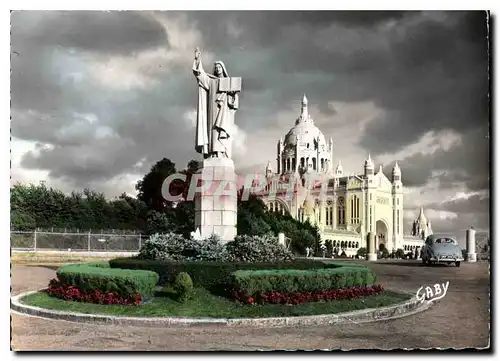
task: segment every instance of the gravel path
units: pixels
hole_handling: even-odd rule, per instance
[[[163,329],[142,327],[98,326],[62,321],[56,321],[20,315],[12,313],[12,337],[11,346],[13,350],[164,350],[187,351],[230,350],[238,351],[251,350],[269,350],[360,349],[467,348],[483,348],[489,346],[490,297],[489,263],[462,264],[460,268],[441,266],[424,267],[416,261],[381,261],[370,265],[378,276],[380,283],[387,287],[415,292],[422,286],[449,281],[450,285],[446,296],[426,312],[394,320],[369,323],[331,326],[272,328],[237,328],[205,326],[171,327]],[[11,283],[13,295],[30,290],[35,290],[46,286],[49,280],[55,276],[55,271],[45,268],[13,265]]]

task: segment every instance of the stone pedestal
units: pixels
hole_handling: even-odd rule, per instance
[[[278,240],[279,244],[284,245],[282,246],[286,247],[285,238],[285,234],[281,232],[279,233],[278,234]]]
[[[466,230],[466,245],[467,257],[466,261],[469,262],[476,262],[477,260],[476,247],[475,236],[476,230],[471,228]]]
[[[231,159],[225,158],[211,158],[204,160],[202,168],[198,171],[197,176],[200,183],[195,196],[195,229],[199,228],[201,236],[204,240],[214,234],[220,237],[221,241],[225,243],[232,241],[237,233],[237,191],[236,176],[234,168],[234,163]]]
[[[375,235],[373,232],[369,232],[366,237],[367,243],[367,260],[370,261],[376,261],[377,259],[376,244]]]

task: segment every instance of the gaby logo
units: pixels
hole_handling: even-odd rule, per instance
[[[449,281],[445,282],[447,283],[437,284],[433,285],[433,287],[429,286],[424,287],[424,286],[420,287],[417,293],[417,298],[422,304],[426,300],[430,302],[443,298],[446,294],[447,290],[449,286]]]

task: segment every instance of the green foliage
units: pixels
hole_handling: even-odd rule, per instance
[[[16,230],[31,230],[35,228],[62,228],[88,230],[93,229],[144,229],[146,222],[146,208],[145,204],[125,194],[116,199],[108,201],[103,194],[86,189],[81,193],[76,191],[67,196],[62,192],[46,186],[42,181],[39,185],[25,185],[18,183],[11,188],[11,229]]]
[[[136,294],[140,294],[144,298],[151,297],[154,293],[156,284],[158,283],[159,277],[157,273],[151,271],[120,269],[106,267],[106,264],[102,262],[97,263],[68,265],[60,268],[56,272],[59,280],[64,283],[75,286],[82,291],[89,291],[98,290],[104,293],[115,292],[124,297],[130,297]]]
[[[384,248],[381,253],[381,258],[385,259],[389,258],[389,253],[387,249],[388,248]]]
[[[148,212],[146,231],[147,235],[155,234],[168,233],[175,229],[175,226],[172,221],[167,215],[168,214],[160,212],[153,210]]]
[[[327,257],[331,257],[333,253],[333,241],[331,240],[326,240],[325,242]]]
[[[400,248],[397,249],[395,254],[396,258],[401,258],[402,260],[405,256],[404,250]]]
[[[193,282],[191,278],[187,272],[181,272],[176,276],[173,287],[177,293],[178,299],[182,302],[184,302],[191,298],[193,291]]]
[[[156,234],[150,237],[142,246],[138,258],[152,260],[181,260],[218,261],[245,262],[265,262],[288,261],[293,260],[293,254],[280,245],[277,238],[271,235],[265,236],[236,236],[234,240],[224,245],[217,236],[214,235],[204,240],[185,239],[182,235],[170,232],[166,234]]]
[[[225,261],[228,259],[228,255],[226,247],[222,243],[219,237],[215,235],[212,235],[206,239],[198,241],[191,238],[189,238],[187,244],[185,254],[187,257],[187,259],[194,260],[214,262],[219,261]]]
[[[278,238],[271,235],[262,236],[237,235],[234,240],[226,244],[226,248],[228,256],[228,260],[232,262],[267,262],[290,261],[294,258],[292,253],[284,248],[286,247],[278,243]]]
[[[231,273],[237,270],[278,269],[310,269],[334,267],[335,266],[314,260],[298,259],[289,262],[259,263],[208,262],[196,261],[157,261],[134,258],[119,258],[108,261],[112,268],[117,268],[137,270],[147,270],[155,272],[160,276],[159,285],[171,284],[175,281],[175,277],[181,272],[185,272],[189,274],[193,281],[194,285],[210,289],[214,287],[221,289],[230,284],[231,280]]]
[[[312,292],[358,286],[374,285],[376,279],[375,275],[369,268],[363,267],[337,267],[339,268],[304,270],[291,269],[283,270],[238,270],[232,274],[232,284],[236,289],[241,290],[249,294],[272,292],[282,292],[286,293],[301,292]]]
[[[175,232],[181,234],[186,238],[190,238],[190,234],[195,228],[195,214],[194,201],[188,202],[181,202],[175,209],[173,218],[173,222],[171,222],[175,224]]]
[[[362,247],[357,250],[357,255],[360,257],[365,258],[367,254],[367,249],[364,247]]]
[[[227,255],[226,250],[219,237],[213,235],[207,239],[198,241],[191,238],[186,239],[180,234],[170,232],[166,234],[156,234],[152,236],[143,244],[139,253],[138,258],[149,260],[189,260],[212,261],[222,261],[227,259]]]
[[[22,231],[30,231],[36,229],[36,222],[34,218],[28,213],[22,210],[15,210],[11,212],[11,229]]]
[[[137,183],[136,188],[138,192],[138,199],[142,201],[147,205],[148,209],[159,211],[164,210],[167,205],[171,205],[171,202],[167,202],[162,195],[162,186],[165,179],[169,176],[176,173],[175,163],[166,158],[164,158],[156,163],[144,177]]]
[[[186,243],[186,241],[183,236],[175,233],[170,232],[165,234],[155,234],[149,237],[149,239],[142,245],[138,257],[142,259],[157,260],[180,260],[185,258],[183,253]]]
[[[317,249],[320,238],[319,229],[308,222],[301,222],[293,218],[289,213],[285,214],[269,212],[264,202],[252,193],[246,201],[238,200],[238,235],[264,236],[271,233],[276,235],[282,231],[286,236],[291,239],[291,248],[294,253],[304,255],[306,247]],[[240,189],[240,196],[242,192]]]

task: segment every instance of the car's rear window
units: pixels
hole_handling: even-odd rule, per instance
[[[455,240],[451,238],[442,237],[444,238],[439,238],[435,240],[435,243],[442,244],[455,244]]]

